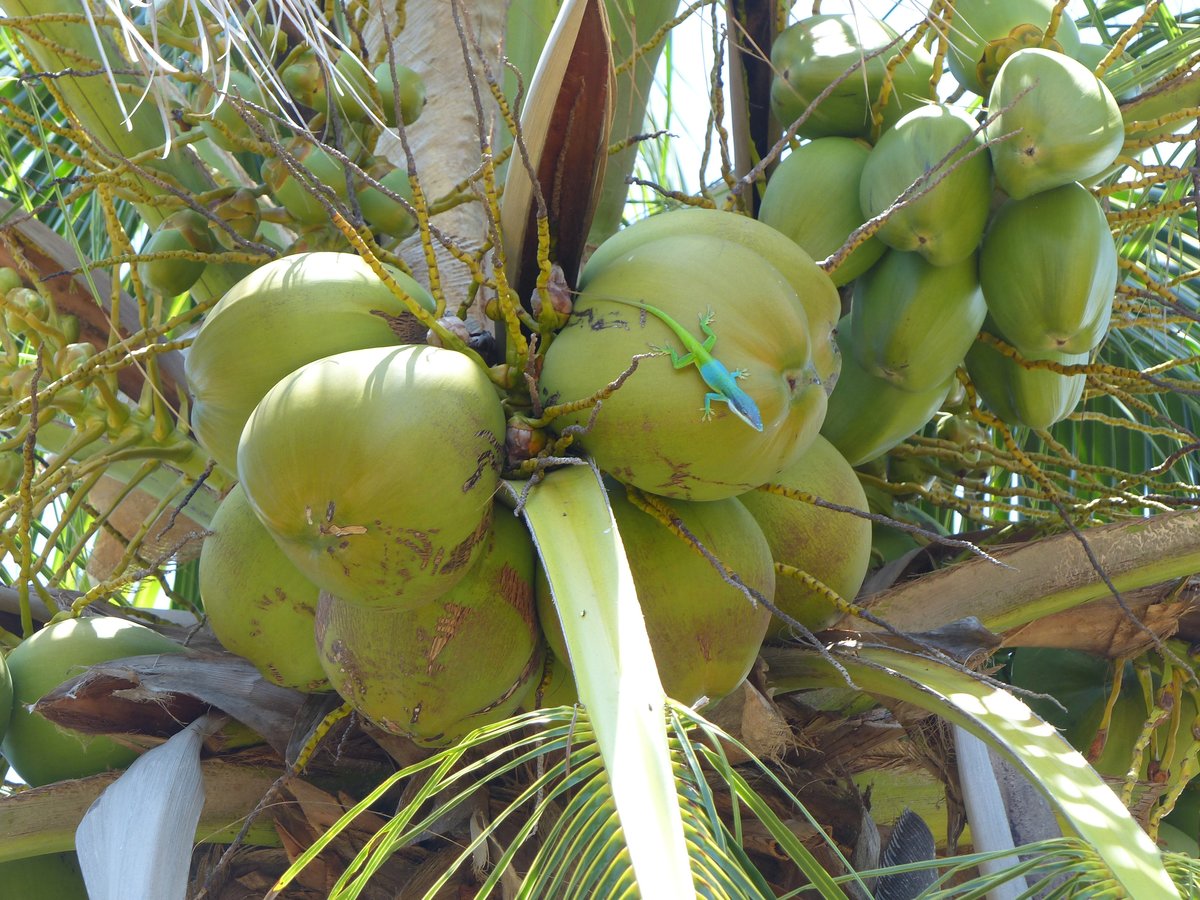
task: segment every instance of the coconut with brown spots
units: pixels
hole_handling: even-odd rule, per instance
[[[435,601],[416,610],[367,608],[323,593],[318,610],[316,632],[321,661],[332,685],[356,710],[386,730],[428,746],[446,746],[473,729],[510,716],[542,678],[543,645],[533,601],[534,547],[527,530],[509,509],[499,507],[478,562],[457,586]]]
[[[272,387],[248,419],[238,450],[238,471],[252,508],[289,558],[317,586],[344,600],[385,609],[416,608],[441,596],[465,577],[486,537],[498,480],[505,422],[498,396],[484,370],[462,353],[428,346],[360,349],[327,357],[299,368]]]
[[[199,564],[199,586],[208,622],[225,648],[251,661],[268,680],[280,685],[308,691],[320,690],[327,682],[318,658],[313,632],[319,589],[303,576],[285,556],[251,510],[241,485],[237,485],[223,500],[210,525],[211,534],[204,541]]]
[[[714,700],[732,691],[748,674],[766,632],[771,613],[729,582],[685,539],[628,500],[618,485],[609,491],[609,499],[625,551],[664,689],[672,698],[691,705],[703,696]],[[776,583],[770,548],[758,524],[738,499],[707,502],[662,501],[671,515],[743,583],[771,601]],[[542,575],[538,581],[538,613],[551,650],[562,659],[569,658],[548,583]]]

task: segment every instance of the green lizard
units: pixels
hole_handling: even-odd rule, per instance
[[[662,321],[680,340],[686,352],[681,354],[669,347],[652,347],[668,354],[675,369],[681,369],[694,364],[703,380],[712,391],[706,393],[702,419],[707,420],[714,415],[710,405],[714,401],[725,402],[736,416],[757,431],[763,431],[762,418],[755,402],[736,382],[748,374],[745,369],[730,370],[710,352],[718,339],[710,326],[714,316],[711,310],[699,317],[701,331],[706,336],[702,343],[668,314],[659,308],[643,302],[612,297],[602,299],[638,308]]]

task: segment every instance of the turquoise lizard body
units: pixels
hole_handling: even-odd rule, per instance
[[[659,319],[673,332],[683,345],[685,352],[681,354],[669,347],[653,347],[668,354],[675,369],[682,369],[689,365],[695,365],[703,381],[712,390],[706,394],[702,418],[707,421],[713,414],[711,403],[715,401],[725,402],[737,417],[758,431],[763,431],[762,418],[755,402],[736,382],[747,376],[745,369],[730,370],[711,353],[717,338],[710,325],[714,316],[712,312],[700,316],[700,328],[705,337],[702,343],[666,312],[647,303],[631,300],[606,297],[602,299],[638,308]]]

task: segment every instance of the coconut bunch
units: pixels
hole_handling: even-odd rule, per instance
[[[1107,334],[1117,279],[1116,249],[1103,208],[1085,185],[1109,172],[1127,136],[1121,111],[1109,89],[1090,69],[1098,60],[1069,18],[1055,19],[1053,0],[959,0],[947,31],[949,67],[960,85],[986,101],[977,117],[930,100],[932,66],[922,45],[908,47],[885,25],[866,16],[818,15],[786,28],[774,45],[772,104],[777,119],[808,140],[779,164],[769,181],[759,217],[822,261],[852,300],[836,334],[845,359],[821,432],[856,466],[878,458],[943,411],[941,420],[963,405],[955,373],[964,367],[986,410],[1009,426],[1047,427],[1069,415],[1082,397],[1086,366]],[[865,72],[853,71],[812,111],[807,107],[858,59],[866,57]],[[892,67],[891,97],[883,89],[885,68]],[[829,205],[810,203],[813,196],[838,198]]]
[[[837,599],[856,596],[869,562],[871,530],[865,519],[805,502],[811,496],[863,512],[867,499],[852,467],[876,459],[943,410],[964,366],[990,412],[1009,424],[1042,427],[1067,415],[1079,400],[1084,377],[1071,367],[1088,361],[1107,331],[1116,276],[1114,247],[1102,209],[1082,183],[1110,167],[1124,139],[1123,120],[1107,87],[1068,54],[1080,46],[1069,22],[1049,41],[1052,1],[995,6],[962,0],[958,14],[980,30],[952,45],[956,67],[972,60],[988,119],[927,102],[933,60],[919,45],[890,62],[895,33],[867,17],[814,16],[785,31],[774,46],[776,118],[791,123],[856,60],[869,56],[864,78],[847,78],[796,129],[805,140],[771,175],[760,219],[696,208],[653,216],[621,231],[598,247],[560,298],[559,320],[535,371],[536,398],[498,387],[473,357],[443,347],[401,342],[396,322],[437,307],[423,287],[395,270],[385,280],[355,256],[313,251],[277,260],[246,277],[209,313],[187,359],[194,432],[215,460],[240,479],[215,520],[202,563],[202,594],[215,632],[277,683],[314,691],[328,684],[377,725],[425,744],[442,744],[520,707],[573,698],[573,689],[552,594],[525,526],[495,499],[501,477],[516,470],[506,443],[532,405],[561,449],[572,444],[602,469],[666,691],[686,703],[727,694],[746,676],[764,639],[827,626],[838,617]],[[283,83],[316,116],[333,113],[311,79],[294,70]],[[307,144],[291,155],[316,168],[318,151]],[[946,434],[974,423],[943,415]],[[294,201],[296,222],[321,219]],[[338,177],[324,171],[317,179],[338,193]],[[314,64],[298,53],[281,70]],[[871,219],[869,239],[846,240]],[[288,190],[266,184],[284,207]],[[731,403],[731,383],[748,401]],[[713,385],[714,364],[729,378]]]
[[[386,270],[391,286],[356,255],[316,252],[277,258],[238,283],[209,313],[186,358],[193,431],[214,459],[239,475],[212,523],[200,560],[200,590],[212,629],[227,648],[251,660],[272,682],[309,691],[332,687],[379,727],[436,746],[525,706],[574,697],[548,581],[539,575],[531,536],[512,510],[494,500],[505,460],[506,416],[499,392],[473,357],[441,347],[400,343],[394,323],[410,315],[408,301],[431,313],[435,305],[425,289],[398,270]],[[723,696],[744,679],[768,630],[771,613],[746,595],[775,602],[810,627],[822,627],[838,613],[806,588],[776,589],[776,561],[812,572],[839,593],[854,595],[865,573],[871,534],[864,521],[754,489],[772,482],[865,509],[865,498],[850,465],[817,434],[840,362],[831,336],[839,306],[834,285],[793,242],[754,219],[706,210],[651,219],[600,247],[583,276],[574,309],[546,354],[540,381],[544,406],[591,396],[640,357],[639,369],[602,404],[552,418],[559,434],[592,417],[580,444],[609,476],[610,497],[668,693],[687,702]],[[749,370],[742,381],[762,414],[760,431],[719,402],[704,416],[706,385],[695,367],[676,368],[655,348],[679,340],[661,320],[616,299],[653,300],[701,335],[700,321],[720,335],[713,348],[727,366]],[[761,304],[754,310],[738,304],[697,260],[708,258],[736,267]],[[698,550],[702,547],[723,564],[717,569]]]

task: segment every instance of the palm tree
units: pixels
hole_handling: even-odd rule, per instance
[[[330,896],[557,895],[774,896],[807,887],[827,897],[1018,891],[1058,883],[1076,895],[1193,896],[1197,882],[1197,677],[1190,647],[1196,551],[1197,231],[1198,14],[1118,1],[1070,6],[1124,118],[1121,152],[1088,181],[1119,255],[1113,317],[1099,346],[1079,359],[1032,362],[988,325],[970,353],[992,353],[1014,383],[1027,372],[1084,385],[1055,423],[1033,428],[1006,415],[971,360],[920,419],[856,466],[870,505],[873,567],[855,602],[795,566],[775,563],[776,577],[797,579],[833,605],[812,634],[801,621],[762,647],[750,675],[721,700],[695,708],[668,698],[645,631],[627,555],[600,472],[550,419],[575,413],[535,388],[580,278],[581,262],[631,217],[631,197],[656,214],[695,204],[754,215],[783,155],[801,146],[807,102],[789,124],[764,99],[785,67],[769,50],[788,14],[774,4],[415,2],[397,6],[192,3],[94,9],[65,0],[4,0],[0,89],[0,288],[6,323],[0,372],[0,639],[12,651],[47,623],[96,614],[148,623],[190,652],[128,649],[40,699],[37,714],[74,729],[156,748],[131,769],[29,787],[10,779],[0,793],[0,864],[79,849],[93,895],[138,873],[151,896],[216,896]],[[396,306],[384,319],[399,344],[428,343],[469,356],[503,404],[509,434],[497,501],[523,514],[560,619],[570,665],[530,667],[525,709],[432,749],[327,690],[299,689],[229,653],[199,621],[201,546],[238,477],[238,465],[197,435],[195,336],[233,286],[287,254],[332,250],[356,255]],[[672,72],[688,64],[671,30],[699,18],[728,68],[689,75],[710,82],[711,104],[697,118],[720,180],[687,185],[654,118],[694,118],[653,75],[665,50]],[[838,85],[891,58],[888,80],[925,49],[939,61],[974,22],[970,0],[933,0],[876,59],[861,59]],[[634,487],[627,499],[749,602],[772,602],[705,547],[687,514]],[[229,335],[203,366],[248,373],[289,340],[265,329]],[[872,427],[890,415],[882,390],[848,404],[843,393],[819,397],[839,417]],[[898,214],[889,208],[819,264],[828,272]],[[777,484],[764,490],[851,515],[842,504]],[[383,91],[369,71],[400,83],[412,68],[425,91]],[[135,852],[111,842],[157,815],[165,827],[140,830]],[[619,397],[628,372],[589,399]],[[981,120],[985,114],[959,91],[951,100]],[[866,275],[842,299],[863,306]],[[719,311],[719,355],[734,341]],[[1059,3],[1046,26],[1070,32]],[[864,19],[891,4],[852,3]],[[956,89],[949,74],[935,88],[943,100]],[[909,193],[931,199],[937,178]]]

